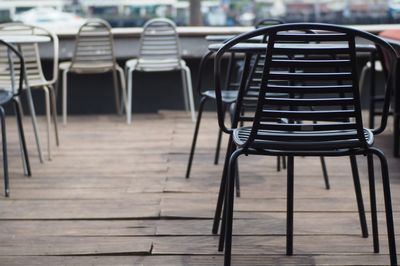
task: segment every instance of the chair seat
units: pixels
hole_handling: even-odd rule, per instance
[[[326,150],[349,149],[360,148],[363,146],[357,138],[357,134],[356,130],[338,130],[334,132],[332,131],[289,131],[259,130],[257,135],[264,135],[266,139],[262,139],[256,138],[251,147],[249,148],[272,150],[301,151],[317,151]],[[236,145],[243,146],[249,137],[251,131],[251,127],[242,127],[234,130],[233,135],[233,139]],[[370,129],[364,128],[364,135],[368,145],[372,145],[374,141],[374,136]],[[317,140],[320,139],[328,139],[333,135],[338,139],[343,139],[341,140]],[[348,136],[355,136],[352,138],[348,139]]]
[[[234,90],[224,90],[221,92],[222,100],[225,103],[232,103],[236,101],[238,95],[238,91]],[[208,90],[203,92],[202,91],[202,95],[214,99],[216,99],[216,95],[214,90]]]
[[[141,58],[139,59],[132,59],[127,61],[125,65],[129,69],[133,68],[135,70],[147,72],[157,72],[170,71],[182,69],[182,66],[186,64],[183,60],[173,58],[157,59],[151,59]]]
[[[13,97],[13,93],[11,91],[3,89],[0,89],[0,105],[2,105],[10,101]]]
[[[59,64],[59,66],[60,70],[64,70],[68,69],[73,72],[80,73],[102,73],[107,72],[113,69],[113,62],[103,62],[83,63],[75,63],[71,69],[72,63],[71,61],[66,61],[68,62],[63,62]]]

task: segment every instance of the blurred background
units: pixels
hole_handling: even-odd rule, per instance
[[[289,22],[323,22],[339,24],[387,24],[400,22],[400,0],[0,0],[0,22],[19,21],[51,28],[63,29],[78,28],[88,17],[99,17],[105,19],[114,27],[141,27],[148,19],[156,17],[166,17],[175,21],[178,26],[251,26],[258,20],[266,18],[277,18]]]

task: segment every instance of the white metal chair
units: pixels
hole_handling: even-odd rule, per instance
[[[180,70],[182,75],[183,91],[186,111],[190,108],[192,121],[195,121],[195,113],[193,95],[191,76],[190,70],[183,59],[181,59],[179,39],[176,30],[176,25],[171,20],[163,18],[157,18],[149,21],[145,24],[141,36],[139,52],[138,58],[129,60],[126,62],[125,67],[127,78],[127,123],[131,124],[132,100],[132,76],[134,71],[154,72],[175,71]]]
[[[32,89],[41,89],[44,91],[45,99],[45,105],[47,125],[47,141],[48,159],[51,160],[51,139],[50,135],[51,127],[51,120],[53,120],[56,145],[59,146],[59,139],[57,121],[57,117],[56,100],[54,88],[54,84],[56,84],[58,77],[59,40],[57,36],[52,32],[44,28],[20,23],[7,23],[3,24],[0,24],[0,35],[32,35],[45,36],[49,37],[52,43],[52,49],[53,65],[52,78],[48,79],[44,76],[39,51],[39,45],[36,43],[32,43],[20,44],[19,47],[20,52],[24,58],[26,70],[26,74],[29,86]],[[40,144],[38,141],[38,146],[40,158],[42,158]],[[35,124],[36,119],[33,120]]]
[[[115,103],[118,114],[122,112],[122,107],[120,103],[120,98],[118,84],[117,71],[119,74],[123,99],[123,104],[126,108],[126,96],[124,70],[117,64],[115,56],[113,35],[111,31],[111,27],[106,21],[99,19],[90,19],[81,27],[77,35],[74,53],[71,61],[60,63],[59,67],[63,74],[62,93],[62,102],[63,124],[67,124],[67,83],[68,73],[71,72],[79,74],[91,74],[112,72],[115,92]]]

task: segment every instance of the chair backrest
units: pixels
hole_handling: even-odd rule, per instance
[[[1,40],[0,41],[0,90],[6,90],[11,91],[13,95],[19,95],[23,87],[24,78],[23,77],[23,71],[19,71],[24,68],[24,61],[22,55],[17,51],[15,47]]]
[[[277,19],[266,18],[268,19],[263,19],[259,21],[255,24],[255,27],[256,29],[259,28],[270,26],[282,24],[286,23],[285,22],[281,20]]]
[[[92,69],[94,72],[101,71],[107,71],[116,66],[116,60],[115,56],[113,35],[111,31],[111,27],[108,22],[100,19],[90,19],[80,27],[76,38],[75,47],[72,59],[71,69],[91,72]]]
[[[39,45],[36,43],[28,43],[19,45],[19,51],[23,56],[25,61],[25,65],[27,72],[27,76],[30,83],[35,84],[56,84],[58,77],[58,71],[59,49],[59,41],[57,35],[51,31],[41,27],[20,23],[5,23],[0,25],[0,35],[28,35],[45,36],[49,37],[52,44],[52,51],[53,65],[52,78],[49,80],[47,80],[43,73],[40,55],[39,50]]]
[[[180,48],[178,36],[176,30],[176,26],[173,21],[165,18],[157,18],[150,20],[145,24],[141,35],[139,55],[137,69],[144,71],[166,71],[181,68],[180,62],[181,58],[180,53]]]
[[[257,93],[257,104],[250,134],[245,146],[261,140],[278,141],[273,135],[266,134],[261,130],[272,130],[281,134],[285,141],[292,142],[308,140],[337,142],[351,140],[360,146],[367,145],[363,127],[357,71],[356,37],[373,44],[379,49],[384,51],[389,57],[391,68],[386,83],[384,111],[380,127],[372,131],[376,134],[382,133],[386,125],[390,101],[390,95],[395,81],[393,76],[397,55],[396,51],[386,42],[375,35],[349,28],[325,24],[305,23],[297,24],[287,24],[263,28],[241,35],[227,42],[217,53],[215,64],[216,73],[215,77],[218,103],[220,87],[220,62],[223,54],[233,46],[250,38],[261,35],[268,37],[268,42],[263,52],[265,56]],[[321,131],[325,132],[324,137],[319,136],[313,138],[309,133],[317,133]],[[219,124],[226,131],[231,132],[225,126],[219,114]],[[348,130],[348,134],[337,134],[337,130]],[[287,132],[298,132],[294,138]],[[280,95],[276,97],[268,96],[271,92]],[[310,30],[318,33],[303,33]],[[240,98],[237,104],[241,105]],[[244,90],[245,85],[239,89]],[[222,107],[217,107],[220,112]]]

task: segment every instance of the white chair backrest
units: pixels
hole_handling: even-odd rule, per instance
[[[84,68],[115,67],[116,62],[114,48],[113,35],[111,31],[111,26],[106,21],[99,19],[90,19],[83,25],[81,27],[78,33],[75,45],[74,55],[73,55],[71,68],[81,68],[83,65]]]
[[[171,20],[163,18],[157,18],[149,21],[145,24],[141,37],[138,64],[137,68],[140,70],[149,71],[159,71],[177,69],[181,68],[180,62],[181,58],[179,41],[176,29],[176,25]]]
[[[20,81],[20,74],[21,62],[18,56],[5,45],[0,42],[0,90],[6,90],[10,91],[14,94],[18,93],[18,89]]]
[[[45,36],[49,37],[52,43],[53,49],[53,71],[51,80],[48,80],[44,77],[40,56],[38,43],[34,43],[20,44],[20,52],[24,58],[26,70],[27,70],[28,81],[34,84],[41,83],[46,83],[53,84],[57,82],[58,76],[59,45],[59,41],[57,35],[50,31],[44,28],[36,26],[19,23],[5,23],[0,25],[0,35],[28,35]]]

